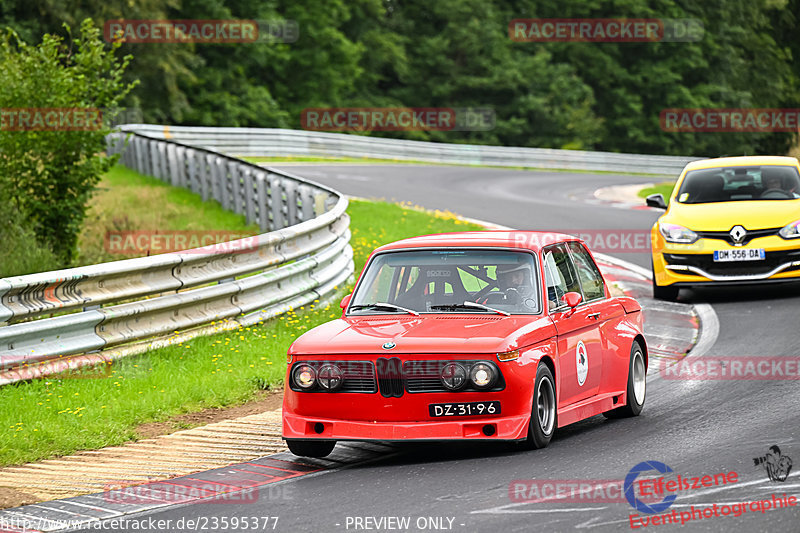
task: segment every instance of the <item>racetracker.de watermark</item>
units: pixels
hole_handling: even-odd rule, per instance
[[[104,25],[104,39],[108,42],[121,41],[130,44],[157,43],[193,43],[210,44],[233,43],[245,44],[250,43],[295,43],[299,37],[299,26],[295,20],[251,20],[247,19],[219,20],[190,19],[172,20],[116,19],[106,21]]]
[[[552,503],[556,502],[567,503],[626,503],[624,480],[580,479],[520,479],[510,482],[508,489],[508,498],[515,503]],[[652,494],[644,497],[644,501],[655,502],[662,500],[660,496]]]
[[[687,358],[673,364],[662,359],[659,372],[664,379],[693,381],[721,380],[800,380],[800,356],[730,356],[724,357],[707,356],[700,358]]]
[[[308,108],[303,110],[300,117],[301,127],[306,130],[317,131],[487,131],[495,128],[496,118],[494,109],[489,107],[452,108],[438,107],[421,107],[417,108],[395,107],[381,107],[359,108]]]
[[[510,245],[514,247],[538,247],[560,241],[563,235],[569,235],[577,237],[584,241],[590,250],[597,253],[651,253],[651,234],[649,230],[603,229],[564,229],[562,230],[546,230],[533,233],[515,232],[510,239]]]
[[[258,249],[260,239],[256,236],[234,233],[228,230],[207,230],[201,231],[179,230],[166,232],[141,230],[137,231],[111,231],[106,233],[104,241],[104,248],[108,253],[128,255],[137,254],[145,254],[149,255],[178,252],[194,254],[247,253]]]
[[[549,19],[514,19],[509,24],[508,31],[510,39],[520,42],[624,42],[628,43],[677,42],[696,42],[702,40],[704,33],[703,22],[697,19],[677,19],[649,18],[645,19],[613,18],[602,19],[594,18]]]
[[[100,130],[103,126],[103,114],[101,110],[96,108],[62,108],[29,107],[25,108],[0,108],[0,131],[93,131]]]
[[[668,132],[797,132],[800,128],[800,109],[796,108],[670,108],[660,111],[660,125],[662,130]]]
[[[154,500],[164,502],[176,504],[202,499],[205,503],[224,504],[246,504],[269,501],[289,501],[294,499],[294,494],[292,486],[283,484],[278,485],[266,484],[235,490],[228,484],[217,483],[209,481],[180,479],[176,481],[153,482],[145,483],[139,481],[118,481],[105,484],[103,498],[107,503],[122,504],[151,504]]]

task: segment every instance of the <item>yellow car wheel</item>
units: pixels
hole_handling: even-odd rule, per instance
[[[674,286],[659,286],[656,281],[655,271],[651,260],[651,268],[653,284],[653,297],[658,300],[673,301],[677,300],[679,288]]]

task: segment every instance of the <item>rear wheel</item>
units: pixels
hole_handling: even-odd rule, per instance
[[[286,440],[289,450],[295,455],[300,456],[320,458],[328,456],[334,449],[336,441],[324,440],[293,440]]]
[[[627,384],[626,405],[603,413],[606,418],[620,418],[638,416],[641,412],[645,403],[646,393],[646,367],[642,348],[638,342],[634,342],[631,351]]]
[[[538,368],[534,385],[532,414],[530,420],[527,439],[525,443],[526,447],[532,449],[538,449],[546,447],[549,443],[557,426],[556,392],[553,375],[547,365],[540,363]]]
[[[653,294],[654,299],[669,301],[674,301],[678,299],[679,288],[674,286],[661,286],[657,285],[654,269],[651,263]]]

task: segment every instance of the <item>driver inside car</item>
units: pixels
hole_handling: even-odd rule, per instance
[[[784,181],[782,175],[773,171],[769,173],[765,171],[762,175],[762,179],[764,186],[764,190],[761,195],[762,198],[771,196],[773,192],[781,193],[791,198],[800,198],[800,196],[792,189],[787,189],[784,185]]]
[[[511,264],[513,265],[497,265],[496,274],[499,289],[505,296],[505,300],[511,303],[517,303],[522,298],[529,297],[533,292],[531,273],[529,266],[524,264],[520,265]]]

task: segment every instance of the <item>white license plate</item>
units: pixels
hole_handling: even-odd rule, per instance
[[[723,250],[714,251],[714,261],[717,262],[745,261],[757,261],[765,259],[765,249],[757,249],[741,248],[743,249]]]

